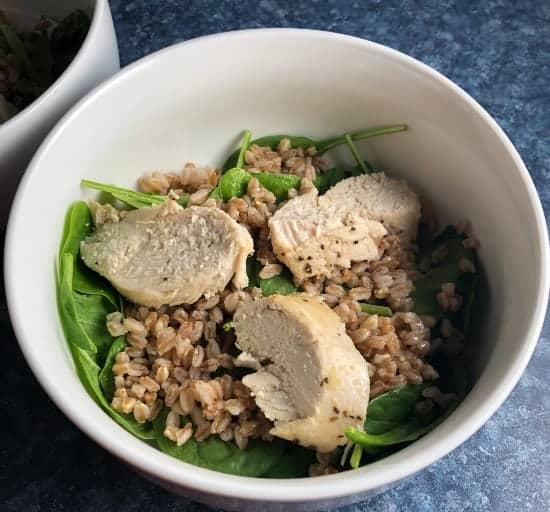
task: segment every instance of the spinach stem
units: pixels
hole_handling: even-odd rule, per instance
[[[355,145],[350,134],[346,134],[345,137],[346,142],[354,158],[364,174],[368,174],[369,170],[366,166],[364,162],[361,158]]]
[[[392,310],[389,307],[376,305],[365,303],[360,303],[361,311],[365,313],[372,314],[376,314],[382,316],[392,316],[393,314]]]
[[[360,445],[356,444],[354,447],[350,460],[350,465],[353,469],[357,469],[359,467],[363,451],[363,449]]]
[[[81,186],[113,194],[114,195],[119,194],[130,195],[137,198],[140,197],[153,204],[162,204],[166,199],[165,197],[160,195],[137,192],[133,190],[123,188],[113,185],[109,185],[85,179],[81,179]]]
[[[378,136],[406,131],[409,127],[405,124],[398,124],[394,125],[390,125],[371,128],[370,129],[353,132],[349,134],[352,140],[356,141]],[[322,155],[329,150],[346,142],[345,135],[336,137],[319,141],[315,144],[318,155]]]
[[[244,163],[244,159],[245,153],[248,148],[250,144],[251,138],[251,131],[249,130],[245,130],[243,136],[243,138],[237,161],[236,167],[239,168],[243,168]]]

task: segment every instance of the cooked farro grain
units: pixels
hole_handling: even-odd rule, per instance
[[[118,312],[114,312],[107,315],[106,320],[106,325],[107,329],[111,335],[111,336],[116,337],[125,335],[128,331],[123,324],[123,317],[122,313]]]
[[[441,245],[436,249],[432,252],[431,259],[433,264],[437,264],[443,261],[447,258],[448,254],[448,249],[446,245]]]
[[[245,168],[251,172],[289,173],[304,177],[313,180],[323,167],[324,163],[321,159],[315,156],[316,152],[315,147],[305,148],[292,148],[289,139],[281,139],[276,151],[268,147],[261,147],[253,144],[245,153]]]
[[[475,273],[476,271],[475,265],[470,259],[466,258],[461,258],[459,262],[459,268],[461,272],[468,273]]]
[[[97,226],[106,223],[110,222],[115,223],[119,222],[124,215],[124,212],[118,210],[108,203],[103,205],[93,200],[89,202],[90,210],[94,224]]]
[[[259,277],[263,279],[269,279],[273,277],[277,276],[281,273],[283,268],[282,265],[278,264],[267,264],[267,265],[263,267],[261,271],[259,273]]]
[[[477,249],[480,245],[479,241],[477,238],[473,237],[469,237],[463,240],[463,244],[464,248],[469,249]]]
[[[237,303],[252,300],[249,290],[228,293],[222,303],[222,296],[217,295],[191,306],[153,309],[129,306],[124,319],[111,315],[108,320],[110,325],[123,326],[128,333],[129,346],[116,356],[114,368],[116,392],[111,404],[115,410],[133,413],[138,422],[144,422],[156,417],[163,405],[170,408],[164,435],[181,446],[193,436],[198,440],[204,440],[212,434],[222,434],[225,439],[235,439],[238,445],[246,447],[248,437],[264,438],[271,426],[250,397],[248,389],[229,375],[213,376],[220,366],[227,365],[227,358],[233,359],[227,351],[233,347],[234,339],[228,345],[221,337],[228,337],[221,327],[225,315],[232,314]],[[196,426],[194,433],[191,422],[179,429],[179,416],[191,415]],[[135,351],[135,340],[140,340],[141,350]],[[213,327],[208,337],[204,325]]]

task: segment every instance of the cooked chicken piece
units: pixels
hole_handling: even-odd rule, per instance
[[[307,193],[292,199],[284,206],[276,212],[269,222],[270,235],[274,252],[279,260],[285,263],[299,282],[317,275],[329,276],[335,266],[350,268],[351,262],[376,259],[380,258],[379,241],[387,232],[382,223],[362,217],[355,212],[344,212],[330,205],[325,205],[322,196],[318,197],[316,188]]]
[[[389,178],[381,174],[363,175],[343,180],[319,198],[315,189],[291,200],[276,212],[269,222],[270,234],[274,252],[278,258],[286,264],[299,282],[317,275],[331,275],[335,266],[349,268],[352,262],[375,260],[381,256],[379,246],[380,239],[387,234],[387,228],[394,232],[401,232],[407,237],[414,238],[420,216],[420,204],[417,197],[404,182]]]
[[[218,208],[194,207],[183,209],[170,199],[166,204],[129,211],[119,223],[109,223],[98,226],[95,232],[81,242],[81,255],[86,265],[109,280],[119,292],[133,302],[147,306],[158,307],[164,304],[175,305],[195,302],[202,296],[208,297],[223,290],[232,278],[235,286],[239,288],[247,286],[246,257],[253,252],[253,241],[247,230]]]
[[[346,443],[344,432],[347,427],[361,428],[365,419],[369,394],[369,380],[366,362],[346,333],[344,324],[337,315],[317,297],[299,294],[285,296],[274,295],[239,306],[234,316],[234,323],[238,346],[244,351],[247,360],[254,358],[261,367],[258,371],[243,378],[243,383],[251,389],[258,406],[274,424],[270,434],[326,452]]]
[[[391,178],[382,173],[363,175],[343,180],[327,191],[321,199],[324,205],[340,205],[342,212],[361,211],[361,216],[383,223],[386,228],[395,233],[402,233],[411,240],[415,239],[421,212],[421,206],[418,197],[405,181]]]

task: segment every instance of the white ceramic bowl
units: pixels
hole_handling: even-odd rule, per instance
[[[12,321],[23,352],[42,386],[67,416],[94,440],[148,477],[165,486],[210,504],[232,509],[282,510],[327,508],[369,496],[426,467],[462,443],[487,421],[514,387],[533,352],[545,314],[549,281],[548,238],[541,206],[529,175],[517,152],[493,119],[468,95],[434,70],[394,50],[360,39],[328,33],[297,30],[260,30],[221,34],[176,45],[148,57],[126,69],[82,100],[51,133],[33,160],[17,192],[8,229],[5,264],[6,285]],[[490,293],[477,337],[480,341],[475,387],[451,417],[431,433],[396,454],[358,470],[317,478],[281,481],[228,476],[191,466],[169,457],[131,436],[105,415],[88,396],[77,377],[58,320],[55,297],[54,262],[68,203],[84,196],[78,181],[84,177],[131,187],[143,172],[156,169],[177,170],[187,161],[221,164],[245,127],[258,135],[281,132],[322,136],[393,122],[409,122],[410,132],[369,141],[360,146],[379,166],[407,179],[451,219],[470,218],[482,243],[480,253],[487,275]]]
[[[70,65],[49,89],[29,106],[7,122],[0,125],[0,179],[2,183],[0,190],[0,227],[6,223],[12,198],[19,180],[34,152],[48,132],[64,112],[86,93],[98,84],[115,73],[119,68],[118,48],[109,6],[107,0],[73,0],[61,2],[57,0],[3,0],[0,7],[4,10],[18,23],[31,26],[43,15],[61,17],[79,8],[83,9],[92,14],[91,27],[81,48]]]

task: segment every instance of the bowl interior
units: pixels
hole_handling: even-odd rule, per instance
[[[206,38],[168,49],[132,67],[78,105],[47,140],[35,158],[18,192],[9,228],[6,270],[10,309],[21,345],[43,385],[67,414],[96,439],[141,468],[144,463],[170,481],[197,488],[208,485],[212,491],[276,500],[281,489],[265,483],[262,490],[248,479],[217,476],[172,460],[132,438],[106,417],[86,395],[77,378],[58,321],[55,296],[54,265],[65,213],[70,202],[88,196],[78,185],[81,177],[131,187],[146,170],[178,170],[188,161],[219,165],[237,142],[241,131],[247,127],[256,136],[280,132],[320,137],[382,124],[407,122],[410,131],[360,143],[360,151],[393,176],[403,177],[435,204],[443,222],[469,218],[481,243],[480,256],[487,274],[489,296],[479,314],[481,318],[475,339],[477,384],[460,408],[438,429],[396,455],[350,474],[331,477],[331,486],[318,485],[318,478],[285,487],[286,499],[312,496],[312,484],[319,498],[361,492],[405,476],[438,458],[460,443],[489,417],[515,384],[535,344],[542,303],[541,287],[547,280],[543,260],[546,249],[539,204],[524,167],[508,140],[479,106],[448,81],[409,58],[378,45],[338,35],[303,31],[253,31]],[[344,152],[334,158],[349,158]],[[32,323],[25,320],[32,311]]]

